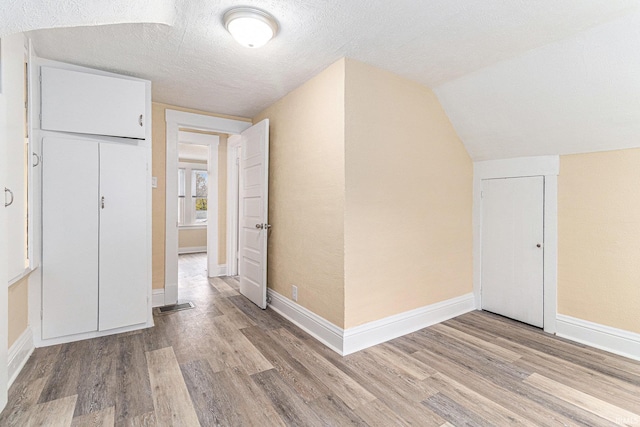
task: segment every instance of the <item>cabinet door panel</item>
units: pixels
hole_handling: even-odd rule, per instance
[[[100,253],[99,330],[105,330],[147,322],[147,215],[146,211],[147,189],[147,156],[145,148],[132,145],[101,143],[100,148],[100,173],[101,195],[104,199],[104,206],[100,211]]]
[[[42,195],[43,225],[42,243],[43,247],[42,272],[43,276],[43,310],[42,333],[44,339],[97,330],[98,304],[98,232],[99,228],[98,193],[99,181],[98,164],[99,158],[98,143],[94,141],[54,138],[44,138],[42,151],[43,183]]]
[[[146,87],[144,82],[41,66],[42,88],[42,129],[58,131],[145,139],[145,124],[148,118],[143,116],[145,112]]]

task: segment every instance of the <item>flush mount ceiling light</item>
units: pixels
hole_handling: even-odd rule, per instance
[[[223,19],[226,28],[237,41],[244,46],[251,48],[257,48],[263,46],[276,35],[278,29],[278,25],[273,17],[265,12],[257,9],[244,7],[229,10],[224,15]]]

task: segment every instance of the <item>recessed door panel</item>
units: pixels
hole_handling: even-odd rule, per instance
[[[143,323],[147,321],[147,229],[146,212],[147,190],[147,163],[146,148],[134,145],[101,143],[100,148],[100,181],[101,185],[100,230],[99,331]]]
[[[523,177],[516,178],[483,180],[482,192],[482,281],[481,285],[482,309],[489,311],[539,327],[543,327],[543,304],[544,198],[544,177]]]
[[[44,138],[42,151],[43,183],[42,194],[43,247],[42,270],[43,277],[42,316],[42,334],[44,339],[98,330],[98,233],[99,228],[98,193],[99,183],[98,162],[99,156],[98,143],[90,140],[51,138]]]

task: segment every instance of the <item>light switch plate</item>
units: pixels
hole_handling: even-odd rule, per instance
[[[152,181],[151,182],[152,188],[157,188],[157,177],[152,177]]]

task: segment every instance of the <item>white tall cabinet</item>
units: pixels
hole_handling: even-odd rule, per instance
[[[151,199],[150,160],[150,130],[147,117],[150,112],[150,86],[147,82],[95,71],[41,66],[41,113],[40,130],[42,149],[42,255],[41,344],[69,341],[150,326]]]

